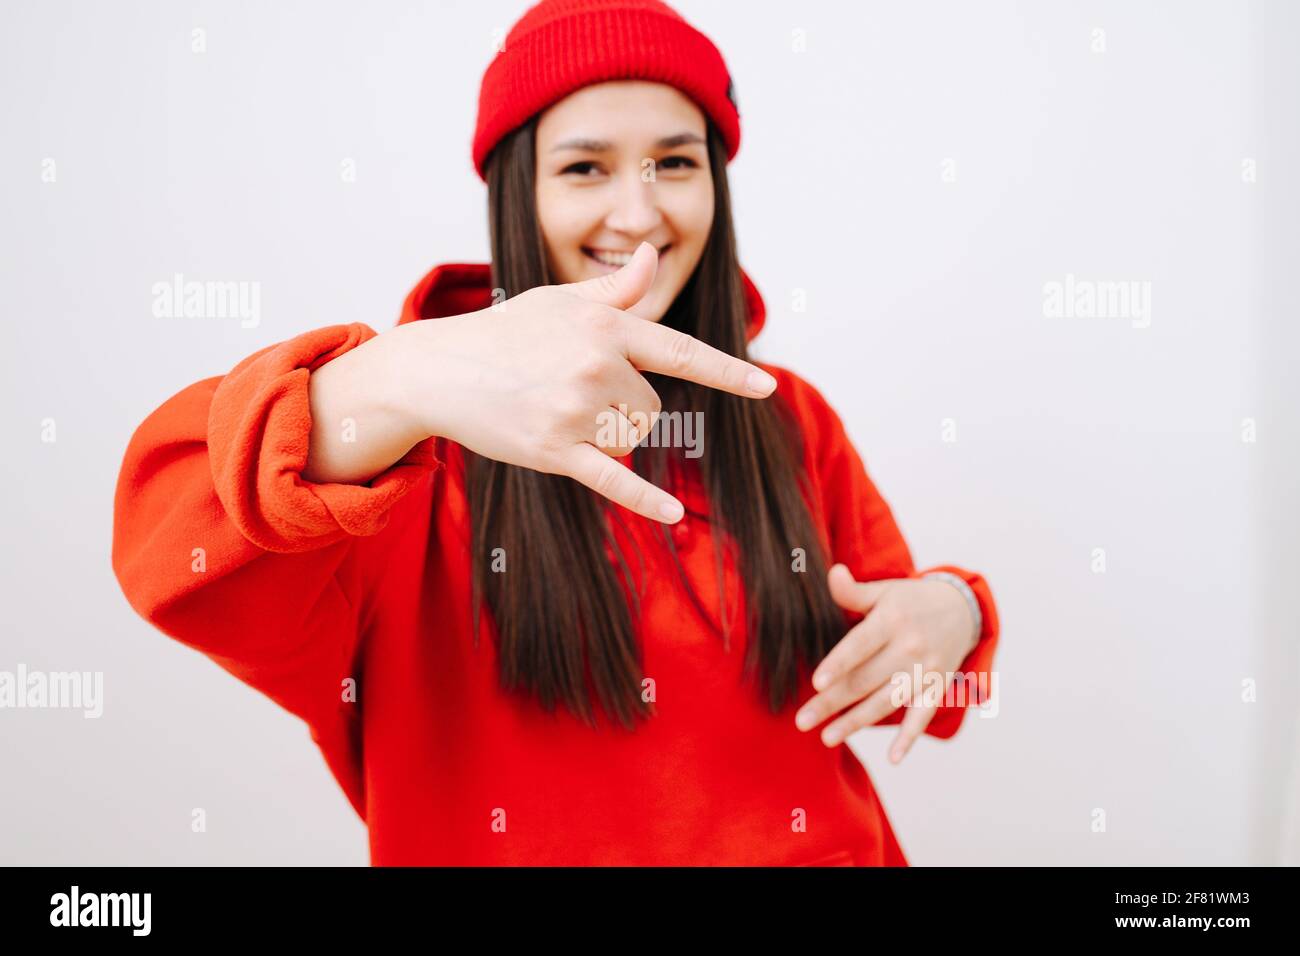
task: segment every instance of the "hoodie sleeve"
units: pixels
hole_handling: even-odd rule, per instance
[[[996,606],[988,584],[981,574],[951,564],[916,569],[908,546],[887,503],[868,474],[839,417],[816,389],[787,371],[766,367],[781,379],[803,428],[811,456],[814,492],[824,515],[829,542],[831,563],[844,563],[858,581],[919,577],[931,571],[948,571],[968,583],[978,600],[983,620],[978,642],[958,668],[952,686],[952,701],[947,694],[925,732],[933,737],[948,738],[957,732],[968,704],[981,705],[994,689],[992,666],[999,630]],[[877,723],[883,725],[900,723],[904,714],[901,707]],[[961,681],[963,694],[958,694],[957,682]],[[863,616],[851,615],[854,624]]]
[[[198,650],[311,725],[314,733],[335,726],[350,706],[343,703],[342,681],[351,674],[358,633],[358,606],[363,595],[359,570],[351,559],[352,541],[381,531],[394,504],[441,465],[431,439],[416,445],[405,457],[365,485],[317,484],[303,480],[311,427],[307,382],[312,371],[377,334],[368,327],[355,324],[318,329],[253,354],[226,375],[191,384],[148,416],[129,442],[116,489],[112,560],[115,573],[132,608],[166,634]]]

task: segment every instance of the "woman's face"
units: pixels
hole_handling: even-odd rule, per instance
[[[687,96],[665,84],[637,80],[604,82],[582,88],[541,113],[536,132],[536,203],[550,268],[557,282],[575,282],[618,270],[643,240],[659,249],[658,271],[649,294],[629,312],[651,321],[659,321],[693,273],[709,235],[714,211],[713,184],[708,160],[705,116]]]

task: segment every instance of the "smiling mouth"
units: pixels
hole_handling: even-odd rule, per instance
[[[588,247],[582,247],[583,253],[589,258],[603,265],[616,268],[620,268],[625,265],[631,260],[633,252],[618,252],[606,250],[598,250]],[[671,242],[658,249],[658,253],[661,257],[672,247]]]

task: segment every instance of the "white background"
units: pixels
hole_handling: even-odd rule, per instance
[[[718,43],[734,72],[744,139],[731,171],[742,263],[764,293],[771,314],[756,354],[811,379],[838,410],[922,565],[954,562],[985,572],[1002,609],[998,717],[968,721],[952,741],[923,740],[897,769],[882,758],[893,731],[872,729],[855,740],[913,864],[1263,864],[1300,861],[1296,782],[1297,576],[1297,297],[1300,74],[1294,49],[1300,12],[1290,3],[680,2],[677,8]],[[479,81],[494,41],[526,7],[520,2],[320,3],[4,2],[0,30],[0,300],[4,463],[1,667],[105,672],[105,716],[93,721],[71,711],[0,710],[0,863],[367,863],[365,832],[299,721],[132,615],[109,569],[113,482],[129,435],[148,412],[192,380],[226,371],[249,352],[315,326],[352,321],[389,326],[410,286],[435,262],[487,260],[485,191],[468,160]],[[262,284],[262,323],[154,318],[151,286],[175,275]],[[1151,282],[1152,322],[1044,317],[1043,285],[1066,278]],[[193,807],[207,810],[207,833],[190,832]],[[206,53],[191,52],[193,29],[206,30]],[[1105,548],[1106,573],[1092,572],[1093,548]],[[40,441],[45,418],[56,420],[57,442]],[[1243,182],[1243,159],[1256,160],[1257,182]],[[955,420],[957,441],[942,442],[942,420]],[[1245,418],[1255,419],[1258,441],[1242,442]],[[1256,681],[1257,701],[1242,702],[1244,679]],[[54,159],[57,181],[42,182],[43,160]]]

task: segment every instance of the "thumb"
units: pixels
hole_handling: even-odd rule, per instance
[[[886,589],[890,581],[857,582],[848,568],[842,564],[836,564],[828,571],[828,585],[833,600],[841,607],[851,611],[864,614],[872,609]]]
[[[647,242],[642,242],[634,252],[628,263],[615,272],[574,283],[563,284],[559,287],[585,299],[623,310],[629,309],[645,296],[653,283],[657,270],[658,253],[654,246]]]

